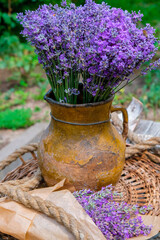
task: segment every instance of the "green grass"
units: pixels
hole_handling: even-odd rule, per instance
[[[25,109],[21,108],[23,109],[17,109],[13,110],[7,109],[4,111],[0,112],[0,129],[11,129],[15,130],[21,128],[25,128],[30,126],[35,122],[31,121],[32,111],[29,109]]]

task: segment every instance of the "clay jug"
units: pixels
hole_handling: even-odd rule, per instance
[[[126,146],[125,141],[127,133],[128,121],[127,111],[123,108],[113,108],[112,103],[113,97],[103,102],[84,104],[71,104],[61,103],[54,100],[52,91],[51,90],[45,95],[44,99],[49,103],[51,111],[51,120],[49,126],[44,132],[38,147],[38,152],[39,166],[43,176],[48,186],[52,186],[61,180],[66,178],[69,183],[73,184],[76,190],[87,188],[94,190],[98,190],[103,186],[110,184],[115,185],[119,179],[124,166],[125,158],[125,148]],[[121,136],[116,129],[112,124],[110,120],[110,113],[115,111],[122,111],[123,117],[123,132]]]

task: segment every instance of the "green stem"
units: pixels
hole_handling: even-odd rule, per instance
[[[77,71],[77,67],[75,65],[75,82],[74,80],[75,86],[75,90],[76,88],[78,92],[79,77],[78,79],[78,77],[79,75]],[[74,104],[78,103],[77,102],[77,95],[75,95],[74,98]]]
[[[135,78],[128,82],[115,92],[113,93],[115,94],[127,85],[134,81],[135,80],[141,75],[139,73],[139,75],[135,77]]]
[[[68,80],[66,76],[65,79],[65,89],[68,90]],[[68,97],[68,93],[65,93],[65,97],[67,98],[67,104],[69,99]]]
[[[87,102],[86,101],[86,91],[88,90],[84,89],[84,83],[83,85],[83,103]],[[85,82],[85,72],[82,73],[83,78],[83,82]]]
[[[96,96],[95,96],[93,101],[96,102],[99,94],[100,93],[100,89],[99,88],[101,84],[101,77],[97,77],[96,83],[95,83],[96,85],[98,81],[98,91],[96,92]],[[103,78],[102,85],[104,80]]]
[[[72,67],[71,65],[71,78],[70,87],[71,89],[74,88],[73,76],[73,72]],[[71,102],[73,105],[73,93],[71,96]]]
[[[100,98],[99,97],[99,101],[106,100],[106,97],[110,95],[109,94],[111,90],[111,88],[107,87],[106,91],[104,91],[104,92]]]

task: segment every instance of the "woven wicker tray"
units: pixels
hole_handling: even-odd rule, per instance
[[[115,191],[120,192],[122,196],[115,197],[115,201],[124,201],[130,204],[137,204],[140,206],[151,204],[154,208],[147,214],[154,215],[160,215],[160,165],[152,161],[154,157],[160,161],[160,158],[149,152],[146,151],[142,154],[138,154],[126,160],[126,163],[120,179],[118,183],[115,188]],[[36,172],[38,167],[36,151],[30,151],[31,155],[30,159],[25,162],[22,154],[20,157],[21,160],[23,164],[11,172],[8,173],[2,182],[21,179],[27,176],[30,177]],[[15,240],[15,238],[0,233],[0,239],[7,240]],[[151,239],[160,239],[158,236]],[[41,182],[42,185],[45,186],[45,182]]]

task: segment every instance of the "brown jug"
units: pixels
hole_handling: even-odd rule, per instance
[[[65,178],[78,190],[86,188],[89,188],[93,190],[98,190],[103,186],[111,184],[115,185],[118,181],[122,172],[125,160],[125,143],[128,127],[128,117],[126,109],[122,108],[116,108],[112,107],[112,103],[113,97],[103,102],[84,104],[68,104],[55,101],[52,97],[52,91],[50,90],[45,96],[45,100],[49,103],[51,110],[51,121],[44,133],[39,144],[38,152],[39,166],[46,183],[50,186],[55,184]],[[123,132],[121,136],[110,121],[110,113],[115,111],[122,111],[124,120],[123,125]]]

